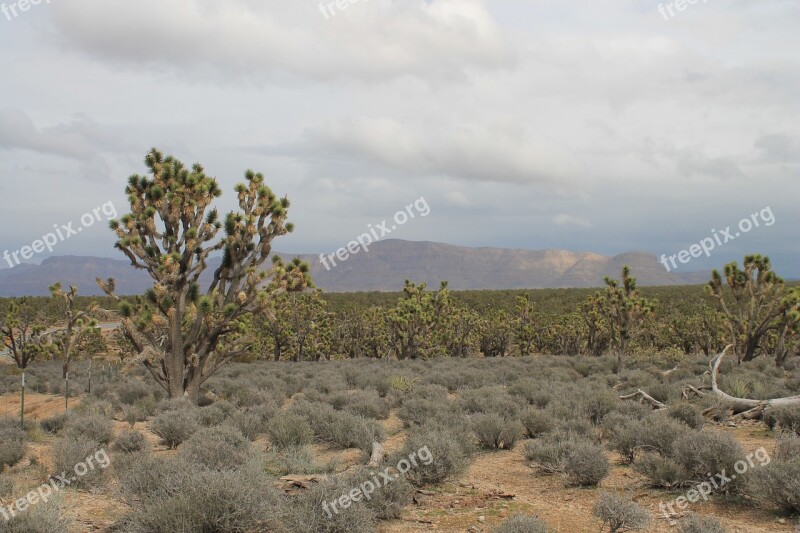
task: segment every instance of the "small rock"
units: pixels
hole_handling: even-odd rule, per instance
[[[480,517],[479,515],[477,519],[479,523],[484,523],[485,521],[485,516],[481,515]]]

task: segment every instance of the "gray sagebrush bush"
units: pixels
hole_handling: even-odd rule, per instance
[[[495,414],[480,414],[474,416],[472,420],[472,428],[480,447],[484,449],[493,450],[511,450],[524,433],[524,429],[521,423],[517,419],[511,418],[504,418]]]
[[[91,412],[84,414],[74,414],[68,417],[65,427],[65,436],[84,437],[93,441],[98,444],[108,444],[113,439],[113,426],[112,421],[100,414],[95,412]]]
[[[49,434],[55,434],[62,430],[65,426],[68,418],[66,413],[58,413],[43,419],[39,423],[42,430],[43,431]]]
[[[679,402],[669,406],[666,413],[671,417],[686,424],[688,426],[693,429],[701,429],[705,423],[705,419],[702,415],[700,410],[695,406],[686,402]]]
[[[690,481],[705,482],[709,476],[725,472],[731,479],[718,489],[722,492],[728,493],[735,490],[742,482],[743,476],[734,478],[729,475],[734,472],[737,461],[745,459],[745,451],[732,435],[714,430],[693,431],[678,438],[673,444],[671,458],[687,472]]]
[[[687,517],[679,521],[679,533],[727,533],[727,531],[718,519],[712,516],[705,516],[693,513]]]
[[[568,452],[564,460],[564,471],[569,482],[574,485],[583,486],[597,486],[607,475],[610,470],[610,465],[602,447],[596,445],[589,442],[584,441],[575,443]]]
[[[344,509],[339,503],[339,499],[356,487],[352,482],[352,477],[345,475],[331,477],[317,484],[286,503],[284,525],[287,531],[307,533],[372,533],[377,530],[376,525],[376,513],[367,504],[363,498],[357,502],[353,502]]]
[[[100,449],[98,444],[95,440],[79,435],[67,435],[52,445],[52,457],[53,475],[64,475],[68,478],[73,478],[69,486],[81,488],[95,488],[101,486],[105,480],[105,470],[95,460],[93,467],[89,468],[89,457],[93,458]],[[87,467],[84,474],[72,476],[77,472],[76,467],[79,463],[84,463]]]
[[[0,451],[0,473],[7,466],[12,466],[18,462],[23,458],[27,448],[27,434],[19,426],[19,422],[10,418],[0,419]]]
[[[469,444],[463,441],[464,436],[456,431],[437,424],[427,424],[411,430],[400,455],[407,457],[421,449],[427,447],[432,457],[430,464],[419,464],[407,473],[408,480],[417,486],[435,484],[455,479],[465,471],[469,464]]]
[[[665,489],[674,489],[686,485],[691,476],[686,471],[683,467],[670,457],[666,457],[656,453],[644,453],[633,465],[634,470],[645,476],[649,481],[650,486]]]
[[[525,430],[526,436],[530,438],[537,438],[553,430],[555,424],[553,420],[546,411],[534,407],[530,407],[521,413],[521,422]]]
[[[781,406],[773,409],[771,415],[778,423],[782,431],[787,432],[791,432],[797,435],[800,435],[800,407],[796,406]]]
[[[800,457],[795,457],[788,459],[773,459],[770,463],[758,467],[748,474],[745,483],[745,491],[759,506],[769,509],[777,509],[786,514],[793,515],[800,514]]]
[[[10,476],[4,474],[0,474],[0,499],[6,498],[12,495],[15,487],[14,483]]]
[[[176,448],[199,429],[199,424],[197,414],[194,409],[178,408],[164,410],[158,414],[151,420],[150,427],[153,432],[162,439],[163,442],[171,448]]]
[[[649,526],[651,519],[650,514],[647,509],[628,498],[612,493],[602,491],[594,507],[594,514],[608,529],[609,533],[614,533],[624,531],[643,531]]]
[[[250,456],[251,446],[249,440],[244,437],[239,430],[233,427],[224,425],[220,426],[200,429],[186,440],[179,449],[179,456],[187,462],[207,469],[218,470],[234,469],[244,464]]]
[[[275,416],[270,422],[268,429],[271,444],[278,449],[290,447],[294,447],[306,445],[312,443],[314,438],[314,433],[308,421],[301,415],[289,412],[284,412]]]
[[[124,429],[116,436],[112,449],[115,451],[123,453],[132,453],[144,451],[148,451],[150,447],[149,443],[143,434],[138,431],[130,429]]]
[[[176,479],[171,488],[167,487],[154,490],[144,499],[134,503],[134,510],[117,524],[117,529],[129,533],[172,533],[178,531],[229,533],[240,533],[246,531],[280,531],[284,500],[274,486],[274,479],[266,474],[258,461],[252,461],[232,470],[191,469],[180,459],[168,459],[177,463],[174,469],[183,471],[183,475]]]
[[[496,528],[492,530],[492,533],[548,533],[548,529],[545,523],[540,520],[536,517],[522,514],[516,514],[507,519]]]
[[[276,476],[282,476],[292,474],[302,475],[321,474],[328,474],[334,472],[338,466],[338,462],[335,458],[324,464],[317,464],[315,460],[315,455],[310,447],[306,446],[292,446],[281,449],[272,448],[266,452],[266,463],[267,471]]]
[[[68,533],[70,521],[61,516],[60,509],[62,501],[61,497],[57,496],[46,502],[40,502],[35,505],[30,507],[24,512],[18,513],[9,520],[4,523],[4,533]]]

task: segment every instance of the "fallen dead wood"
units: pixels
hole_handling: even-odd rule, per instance
[[[792,405],[800,405],[800,395],[778,398],[767,400],[758,400],[741,398],[730,395],[721,390],[718,385],[718,376],[719,368],[723,358],[733,346],[728,344],[722,352],[714,357],[709,364],[711,371],[711,392],[731,404],[735,415],[739,415],[745,418],[760,418],[766,409],[783,406]]]
[[[695,396],[705,396],[707,391],[722,399],[730,406],[730,410],[734,417],[748,419],[761,419],[767,410],[777,407],[793,405],[800,405],[800,395],[764,400],[742,398],[730,395],[719,388],[718,381],[719,368],[723,359],[733,347],[730,343],[718,354],[711,359],[709,363],[710,385],[695,387],[689,384],[685,385],[682,392],[683,396],[687,400]],[[635,393],[619,396],[624,400],[635,399],[648,402],[655,409],[665,409],[666,405],[654,399],[640,388]],[[714,412],[716,408],[712,407],[703,410],[703,416]]]
[[[280,477],[278,481],[275,484],[278,489],[288,494],[296,494],[303,490],[306,490],[319,483],[327,479],[327,476],[321,475],[289,475]]]
[[[654,409],[658,410],[667,408],[667,405],[655,399],[639,388],[636,392],[626,395],[621,395],[619,399],[626,400],[631,400],[636,399],[641,402],[644,401],[650,404]]]
[[[370,459],[367,465],[369,467],[376,467],[380,466],[383,462],[386,456],[386,452],[382,445],[378,442],[373,442],[372,447],[372,451]]]

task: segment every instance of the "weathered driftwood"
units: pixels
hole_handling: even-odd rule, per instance
[[[711,371],[711,389],[712,393],[730,403],[734,413],[746,418],[759,418],[765,410],[770,408],[791,405],[800,405],[800,395],[772,399],[770,400],[760,400],[748,399],[736,397],[726,393],[719,388],[717,379],[720,365],[724,357],[733,346],[729,344],[723,351],[712,359],[709,364]]]
[[[373,442],[371,456],[369,461],[367,465],[369,467],[376,467],[380,466],[383,462],[386,455],[386,452],[382,445],[378,442]]]
[[[690,396],[704,396],[707,390],[730,405],[734,416],[749,419],[760,419],[766,411],[772,408],[791,405],[800,405],[800,395],[764,400],[747,399],[730,395],[719,388],[718,383],[719,368],[723,359],[733,347],[730,343],[720,353],[713,357],[709,363],[710,385],[695,387],[688,384],[684,386],[683,397],[690,400]],[[640,389],[633,393],[619,397],[624,400],[635,399],[647,402],[656,409],[662,409],[668,406],[656,400]],[[713,406],[703,411],[704,416],[714,410]]]
[[[639,388],[636,392],[626,395],[621,395],[619,399],[625,400],[629,400],[636,399],[640,401],[645,401],[651,405],[654,409],[658,410],[667,408],[667,405],[655,399]]]
[[[327,479],[327,476],[321,475],[289,475],[283,476],[275,484],[277,488],[289,494],[293,494],[310,488],[314,485],[319,483]]]

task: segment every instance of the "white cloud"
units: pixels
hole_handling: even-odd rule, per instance
[[[560,226],[576,226],[586,228],[592,227],[592,223],[585,219],[571,215],[563,213],[553,216],[553,222]]]
[[[457,191],[450,191],[445,194],[445,200],[452,205],[463,208],[468,208],[472,207],[472,203],[463,192]]]
[[[337,13],[334,19],[326,20],[318,9],[318,3],[280,0],[136,0],[72,0],[52,4],[54,36],[65,45],[111,64],[160,69],[196,78],[224,81],[247,79],[260,83],[294,77],[320,80],[355,79],[366,81],[389,80],[409,76],[425,79],[462,79],[472,70],[507,68],[514,64],[513,46],[494,22],[481,0],[449,0],[397,2],[390,0],[363,1]]]

